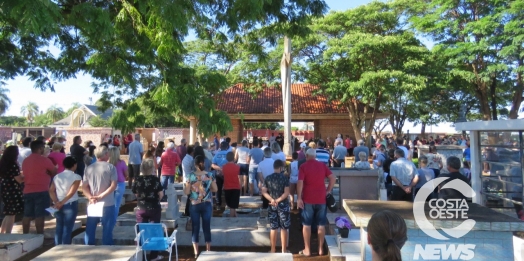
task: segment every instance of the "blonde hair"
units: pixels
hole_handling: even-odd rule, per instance
[[[118,147],[111,147],[109,150],[109,158],[108,162],[115,166],[117,165],[120,160],[120,152]],[[103,147],[105,146],[100,146]]]
[[[141,170],[142,175],[151,175],[155,169],[154,162],[152,159],[148,158],[143,161],[140,167],[140,172]]]
[[[52,148],[53,151],[61,150],[63,147],[64,146],[60,143],[57,142],[53,143]]]
[[[98,160],[99,159],[102,158],[108,154],[108,148],[104,146],[100,146],[98,147],[97,147],[94,154]]]
[[[312,141],[312,142],[309,143],[308,146],[313,149],[316,149],[317,147],[316,143]]]

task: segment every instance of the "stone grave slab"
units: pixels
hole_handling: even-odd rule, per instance
[[[66,261],[72,261],[76,260],[91,261],[107,260],[118,261],[135,261],[135,252],[136,248],[133,246],[97,246],[75,245],[58,245],[32,260],[37,261],[53,261],[57,260]],[[139,251],[137,261],[143,259],[143,255]]]
[[[248,260],[253,261],[272,261],[276,260],[281,261],[292,261],[293,257],[291,253],[264,253],[242,252],[225,252],[207,251],[203,251],[200,255],[196,261],[212,261],[217,260],[240,261]]]
[[[136,216],[134,212],[128,212],[118,216],[116,226],[134,226],[136,223]],[[161,223],[165,224],[167,228],[169,228],[174,229],[176,225],[176,220],[174,219],[167,219],[166,216],[166,212],[162,212]]]
[[[211,218],[211,230],[213,246],[221,246],[226,247],[230,246],[241,247],[257,247],[270,246],[269,235],[270,230],[267,222],[259,222],[260,218],[254,217],[240,217],[236,218],[216,217]],[[182,218],[177,221],[179,226],[177,236],[178,244],[184,246],[192,246],[191,238],[192,230],[185,230],[188,218]],[[204,236],[202,232],[200,232],[200,243],[204,245]],[[277,239],[277,245],[280,245],[280,236]]]
[[[113,230],[113,237],[114,245],[135,245],[134,239],[136,235],[134,226],[116,226]],[[72,244],[79,245],[84,245],[85,243],[84,237],[86,232],[82,232],[73,238]],[[103,227],[97,225],[95,239],[96,237],[95,244],[98,245],[102,245],[102,235]]]
[[[44,237],[43,235],[31,234],[0,234],[0,260],[5,261],[10,261],[15,260],[32,251],[42,246],[43,245]]]
[[[365,243],[367,238],[367,225],[372,215],[381,210],[389,210],[398,214],[405,220],[407,228],[408,240],[401,250],[403,260],[411,260],[415,258],[414,254],[417,247],[435,244],[441,244],[447,247],[459,247],[462,245],[473,245],[476,247],[472,251],[474,256],[473,260],[493,260],[494,256],[499,261],[514,261],[513,236],[513,232],[524,231],[524,222],[512,217],[502,214],[483,206],[472,203],[468,203],[467,218],[475,221],[474,227],[463,236],[458,238],[447,238],[443,229],[449,229],[457,227],[465,221],[461,219],[432,219],[429,214],[430,208],[427,202],[424,207],[425,214],[429,224],[423,226],[434,230],[449,240],[440,240],[429,236],[416,224],[413,212],[413,203],[400,201],[349,200],[344,200],[343,204],[346,211],[357,227],[360,227],[361,245],[361,260],[371,260],[371,248]]]
[[[56,219],[51,219],[53,220],[46,220],[44,224],[44,238],[47,239],[54,239],[56,228]],[[21,234],[23,233],[23,229],[22,222],[18,222],[13,225],[12,233],[17,234]],[[31,221],[29,233],[37,234],[36,233],[36,229],[34,221]],[[81,221],[77,220],[74,225],[73,230],[74,231],[80,228],[81,228],[82,224]]]
[[[259,227],[258,222],[259,218],[251,217],[225,218],[213,217],[211,220],[211,230],[213,246],[224,246],[247,247],[270,246],[269,231],[267,224],[263,223]],[[113,231],[113,239],[115,245],[134,245],[135,231],[133,226],[116,226]],[[192,231],[185,229],[188,218],[181,218],[177,220],[179,226],[177,234],[177,239],[178,245],[185,246],[192,246],[191,237]],[[96,228],[96,244],[99,245],[102,243],[102,226]],[[73,238],[73,244],[84,244],[84,231],[82,233]],[[201,230],[199,239],[204,245],[204,237]],[[277,239],[277,245],[280,245],[280,239]]]
[[[129,188],[125,190],[124,195],[125,202],[128,202],[136,200],[136,196],[135,195],[132,191],[132,189],[129,189]]]

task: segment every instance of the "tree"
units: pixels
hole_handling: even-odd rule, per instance
[[[0,88],[0,115],[6,114],[5,113],[11,104],[11,101],[7,95],[7,94],[9,91],[8,89],[4,88]],[[0,82],[0,86],[2,85]]]
[[[500,57],[500,51],[504,49],[510,37],[516,37],[523,34],[505,29],[509,17],[505,13],[510,2],[522,2],[520,1],[501,1],[479,0],[468,1],[462,0],[458,1],[452,0],[427,0],[423,1],[407,0],[397,2],[407,11],[411,24],[423,34],[428,35],[435,42],[434,51],[449,63],[451,74],[467,82],[464,86],[466,94],[470,92],[474,94],[479,105],[479,111],[484,120],[498,119],[498,96],[511,91],[507,84],[508,76],[508,67]],[[512,50],[508,51],[509,57],[519,51],[514,45]],[[516,88],[516,93],[522,98],[522,89]],[[514,102],[520,104],[522,99],[518,99]]]
[[[88,122],[91,127],[112,127],[110,122],[111,122],[110,120],[106,120],[101,118],[97,116],[93,116],[88,119]]]
[[[426,77],[419,72],[425,66],[424,57],[428,54],[428,50],[418,41],[413,33],[404,29],[401,14],[394,9],[391,4],[379,2],[373,2],[367,5],[343,12],[332,12],[324,18],[315,20],[312,29],[315,33],[310,35],[304,42],[299,40],[298,57],[303,60],[297,65],[307,64],[304,68],[298,69],[308,81],[319,86],[322,94],[327,95],[330,100],[338,101],[343,107],[347,109],[356,139],[362,139],[361,131],[364,127],[366,139],[370,140],[375,120],[383,102],[394,98],[396,90],[409,91],[416,91],[425,88]]]
[[[154,99],[146,106],[164,109],[175,113],[178,118],[197,117],[198,127],[202,134],[227,131],[232,128],[226,113],[218,112],[214,107],[216,95],[229,84],[217,70],[185,64],[187,50],[182,42],[191,30],[197,33],[197,38],[214,43],[225,44],[229,42],[242,42],[253,50],[262,48],[258,42],[249,42],[258,35],[267,38],[275,38],[284,35],[304,35],[309,32],[306,25],[312,17],[318,17],[326,11],[327,6],[323,0],[290,0],[256,1],[225,0],[209,1],[128,0],[116,1],[74,1],[68,0],[36,2],[28,0],[3,2],[0,22],[4,30],[0,40],[2,47],[0,51],[0,77],[7,79],[20,75],[26,75],[35,82],[35,88],[54,91],[53,82],[72,78],[78,73],[87,73],[94,78],[93,91],[102,94],[102,99],[123,110],[123,115],[139,119],[133,98],[144,95]],[[45,49],[52,44],[60,50],[56,57]],[[142,125],[142,120],[133,122]],[[164,100],[163,95],[170,98]]]
[[[24,106],[21,107],[21,109],[20,113],[26,117],[27,121],[30,125],[31,126],[34,121],[36,116],[39,115],[39,108],[37,104],[33,102],[28,102],[28,104]]]
[[[50,120],[53,123],[63,118],[64,118],[65,114],[64,110],[60,107],[55,104],[55,105],[50,106],[47,110],[45,114]]]
[[[14,126],[19,127],[28,125],[27,124],[26,119],[25,117],[11,116],[0,116],[0,126]]]

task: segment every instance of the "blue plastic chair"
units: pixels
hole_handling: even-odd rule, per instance
[[[135,236],[135,242],[137,242],[137,246],[135,256],[135,260],[137,260],[139,251],[142,251],[144,255],[144,259],[147,261],[146,251],[169,251],[169,261],[171,261],[172,255],[172,247],[175,246],[176,257],[176,261],[178,261],[178,255],[176,237],[177,230],[174,230],[172,234],[168,238],[167,228],[165,224],[159,223],[139,223],[135,225],[136,238]]]

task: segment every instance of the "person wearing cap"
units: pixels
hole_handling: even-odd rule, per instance
[[[297,206],[302,210],[301,214],[303,227],[303,234],[305,249],[299,252],[305,256],[311,256],[311,251],[310,246],[311,228],[312,224],[318,224],[318,234],[319,256],[324,254],[323,248],[325,233],[325,227],[327,223],[326,200],[326,195],[331,192],[335,184],[336,179],[327,165],[322,162],[316,160],[317,156],[315,149],[309,149],[306,153],[307,160],[299,167],[299,175],[297,185]],[[329,178],[329,183],[327,189],[325,186],[325,178]]]
[[[221,208],[222,200],[222,192],[224,181],[224,177],[222,171],[222,167],[228,162],[227,160],[227,156],[229,145],[226,141],[224,141],[220,143],[220,151],[217,152],[212,161],[212,169],[215,170],[215,174],[217,187],[218,189],[216,193],[216,208],[219,209]]]
[[[306,158],[305,154],[306,148],[307,146],[305,142],[302,142],[300,145],[300,151],[298,151],[298,156],[297,160],[299,161],[307,159]]]

